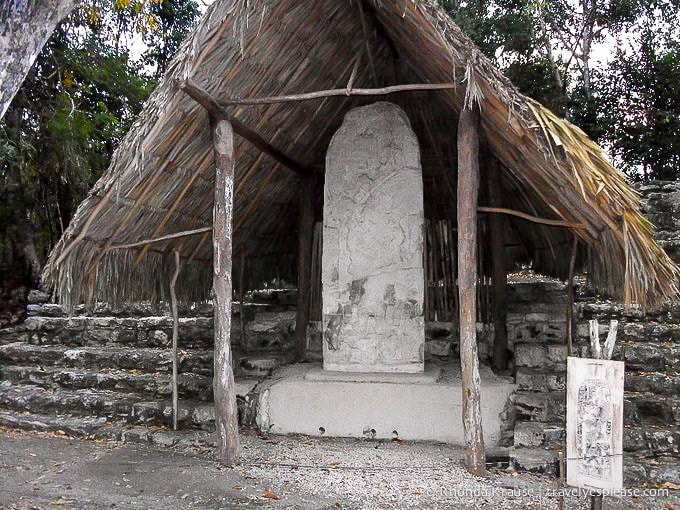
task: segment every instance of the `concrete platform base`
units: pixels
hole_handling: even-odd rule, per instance
[[[462,422],[462,389],[458,360],[445,365],[427,367],[424,374],[368,374],[324,372],[318,364],[302,364],[285,367],[275,372],[270,380],[261,387],[256,420],[261,430],[279,434],[296,433],[343,437],[361,437],[392,438],[396,435],[403,440],[427,440],[464,445]],[[480,370],[482,415],[485,441],[490,447],[498,443],[501,430],[501,416],[509,396],[516,386],[508,379],[495,376],[489,368],[482,366]]]
[[[416,373],[363,372],[346,372],[325,370],[320,367],[312,368],[305,372],[304,379],[310,381],[339,382],[370,383],[414,384],[434,384],[440,379],[442,372],[441,367],[437,366],[427,366],[424,372]]]

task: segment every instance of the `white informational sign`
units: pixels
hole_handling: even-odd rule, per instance
[[[567,372],[567,482],[569,486],[607,491],[619,490],[623,488],[623,450],[622,446],[623,420],[624,362],[607,360],[568,357]]]

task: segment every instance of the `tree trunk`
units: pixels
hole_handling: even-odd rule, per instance
[[[507,272],[504,241],[504,219],[502,214],[490,214],[489,219],[492,264],[493,306],[494,328],[493,357],[493,362],[495,370],[504,370],[507,365]],[[499,169],[499,163],[497,159],[490,157],[488,163],[487,183],[490,202],[492,207],[502,207],[502,198],[501,179]]]
[[[295,345],[296,357],[299,362],[304,358],[306,349],[306,333],[309,320],[309,315],[311,280],[311,267],[312,245],[314,222],[314,178],[306,178],[302,185],[300,201],[298,259],[298,286],[296,320],[296,330]]]
[[[3,117],[14,96],[23,82],[29,70],[58,23],[72,11],[76,4],[76,0],[6,0],[0,7],[0,119]]]
[[[237,460],[239,446],[236,393],[232,365],[232,357],[230,341],[232,296],[232,238],[234,171],[233,149],[234,145],[232,126],[226,119],[214,122],[213,131],[214,155],[216,173],[213,218],[213,250],[214,334],[215,338],[214,353],[214,371],[213,382],[217,447],[217,459],[225,465],[234,465]]]
[[[37,288],[40,283],[42,265],[36,251],[33,235],[33,229],[29,221],[27,220],[23,228],[19,228],[22,230],[23,243],[22,252],[26,261],[30,267],[31,275],[31,282],[33,286]]]
[[[479,185],[479,167],[478,160],[479,140],[478,136],[479,110],[474,105],[472,109],[463,109],[460,115],[458,129],[458,173],[457,196],[459,311],[460,348],[462,383],[463,422],[466,449],[466,467],[471,474],[482,477],[485,473],[485,452],[482,427],[480,396],[480,379],[478,363],[476,328],[477,235],[477,208]]]

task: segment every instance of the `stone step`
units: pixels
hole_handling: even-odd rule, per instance
[[[3,381],[0,385],[0,408],[11,409],[17,411],[25,411],[40,414],[71,415],[82,415],[106,418],[115,421],[126,421],[131,414],[134,404],[140,401],[141,397],[135,395],[116,392],[108,390],[97,390],[87,389],[71,391],[67,390],[52,391],[35,385],[13,385],[7,381]]]
[[[172,423],[172,405],[170,399],[164,400],[145,401],[138,395],[107,390],[82,389],[78,390],[70,390],[62,389],[55,391],[33,385],[13,385],[6,380],[0,384],[0,408],[17,411],[56,416],[64,415],[103,418],[109,421],[124,422],[130,424],[142,424],[169,427]],[[178,425],[183,428],[199,428],[207,430],[214,429],[214,408],[212,403],[199,402],[190,400],[179,400]]]
[[[652,458],[636,452],[623,455],[624,481],[624,487],[658,486],[662,484],[680,484],[680,468],[676,457],[668,455],[658,456]],[[544,473],[554,476],[558,475],[558,456],[555,450],[536,447],[520,447],[510,449],[509,456],[512,464],[517,470]]]
[[[680,343],[674,343],[670,342],[662,343],[634,343],[630,342],[625,344],[624,353],[624,359],[627,371],[646,371],[673,372],[677,371],[680,364]]]
[[[564,423],[528,422],[516,422],[514,432],[514,441],[513,443],[515,447],[550,447],[564,443],[566,439],[566,433]]]
[[[96,418],[73,416],[57,416],[5,410],[0,410],[0,426],[13,429],[29,430],[47,433],[92,439],[105,439],[133,443],[149,443],[157,446],[166,447],[180,446],[186,448],[199,448],[211,450],[215,447],[214,433],[195,429],[189,429],[173,431],[164,427],[137,425],[132,426],[122,422],[110,422],[103,418]]]
[[[676,426],[658,427],[647,425],[643,427],[627,427],[624,423],[623,446],[625,452],[635,452],[653,455],[673,455],[677,457],[680,453],[680,429]]]
[[[680,373],[646,372],[627,372],[625,375],[625,390],[628,392],[638,392],[642,393],[647,392],[659,395],[664,395],[675,396],[680,395]]]
[[[511,395],[510,400],[514,408],[517,420],[522,422],[527,421],[553,423],[564,422],[566,413],[565,402],[565,393],[556,391],[550,392],[541,392],[518,391]]]
[[[9,331],[0,332],[0,342],[7,343],[7,338],[38,345],[64,345],[72,347],[113,345],[122,344],[127,346],[168,348],[171,344],[172,332],[172,318],[164,316],[136,317],[101,317],[81,316],[47,317],[27,317],[24,324]],[[185,317],[179,319],[179,348],[211,348],[213,343],[213,319],[209,317]],[[232,332],[236,340],[241,336],[236,327]]]
[[[61,366],[74,367],[128,369],[134,369],[146,372],[170,372],[172,364],[172,356],[168,349],[146,348],[94,347],[71,348],[64,346],[49,345],[45,346],[38,346],[20,342],[0,345],[0,362],[15,365]],[[180,350],[178,354],[179,372],[211,376],[213,368],[213,351],[193,350]]]
[[[166,399],[172,397],[171,375],[167,373],[141,373],[136,370],[68,368],[58,367],[11,366],[0,366],[0,379],[9,381],[15,384],[30,384],[53,389],[63,388],[72,389],[101,389],[135,394],[151,399]],[[212,401],[212,377],[188,373],[178,375],[178,390],[180,398],[192,399],[202,401]]]
[[[50,432],[72,436],[94,438],[106,438],[116,440],[120,438],[126,422],[110,422],[106,418],[69,416],[49,415],[7,410],[0,410],[0,426],[11,428],[44,432]]]
[[[518,390],[523,391],[564,391],[566,387],[566,371],[554,370],[548,371],[540,370],[533,368],[517,367],[516,372],[516,382]]]
[[[652,393],[640,392],[627,392],[624,395],[624,422],[632,426],[636,424],[665,426],[673,424],[680,424],[680,397],[667,395],[656,395]]]
[[[147,347],[170,347],[172,332],[172,319],[168,316],[127,317],[105,316],[65,316],[29,316],[22,325],[0,330],[0,344],[23,342],[39,345],[64,345],[72,347],[97,346],[123,344],[128,346]],[[269,306],[253,308],[252,315],[246,322],[244,329],[248,346],[254,349],[286,346],[290,344],[295,328],[295,311],[271,311]],[[179,317],[179,347],[187,349],[210,349],[213,343],[213,318],[201,316]],[[237,317],[232,319],[232,335],[234,346],[242,343],[240,321]]]
[[[130,303],[118,306],[113,306],[106,303],[98,303],[89,309],[83,305],[78,305],[71,311],[58,304],[43,302],[33,302],[29,301],[27,312],[28,317],[71,317],[78,318],[83,317],[96,318],[103,317],[107,318],[114,317],[140,319],[159,317],[169,317],[171,313],[169,305],[165,304],[155,305],[147,303]],[[285,300],[276,299],[274,293],[268,293],[274,298],[270,299],[264,296],[256,302],[245,303],[246,316],[251,317],[258,312],[277,311],[285,311],[296,305],[295,294],[287,296]],[[213,320],[213,308],[211,303],[198,303],[190,306],[180,305],[178,311],[179,317],[205,317]],[[232,311],[237,317],[240,312],[240,304],[237,300],[232,305]]]
[[[511,464],[516,470],[548,474],[554,476],[558,475],[559,465],[558,456],[557,452],[536,447],[519,447],[510,449],[509,454]]]
[[[566,369],[566,346],[563,344],[552,344],[529,342],[519,342],[514,345],[515,357],[515,362],[517,367],[532,368],[544,371],[562,371]]]
[[[646,343],[651,341],[664,343],[667,342],[676,342],[680,341],[680,324],[676,324],[663,322],[628,322],[623,325],[622,332],[623,330],[622,340],[626,343],[642,342]]]
[[[676,373],[652,372],[626,372],[625,377],[625,392],[646,392],[671,396],[680,394],[680,374]],[[519,390],[526,391],[564,391],[566,384],[566,371],[554,370],[548,371],[532,368],[518,367],[516,373],[516,382]]]
[[[643,427],[637,426],[629,427],[624,422],[623,449],[627,452],[636,452],[649,455],[678,455],[680,451],[680,430],[672,425],[664,427],[647,425]],[[564,446],[566,439],[566,432],[564,423],[524,422],[516,422],[514,432],[514,440],[513,445],[517,447],[542,448],[553,448],[560,445]]]
[[[624,396],[624,422],[630,426],[639,425],[657,425],[662,426],[680,423],[680,398],[649,393],[639,393],[627,391]],[[516,391],[510,398],[518,421],[547,422],[552,423],[563,422],[566,414],[565,393],[556,391],[546,392]]]

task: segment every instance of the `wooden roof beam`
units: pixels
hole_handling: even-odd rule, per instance
[[[222,101],[222,104],[233,105],[255,105],[303,101],[331,97],[344,96],[374,96],[387,95],[399,92],[412,91],[420,91],[449,90],[456,89],[457,85],[453,82],[431,84],[427,83],[395,85],[379,88],[342,88],[287,95],[247,98],[232,98]]]
[[[239,120],[234,117],[213,97],[205,90],[189,79],[180,84],[180,89],[202,106],[214,118],[227,120],[232,124],[234,132],[249,142],[254,146],[274,159],[286,167],[304,177],[309,177],[313,175],[313,171],[269,143],[262,136]]]

